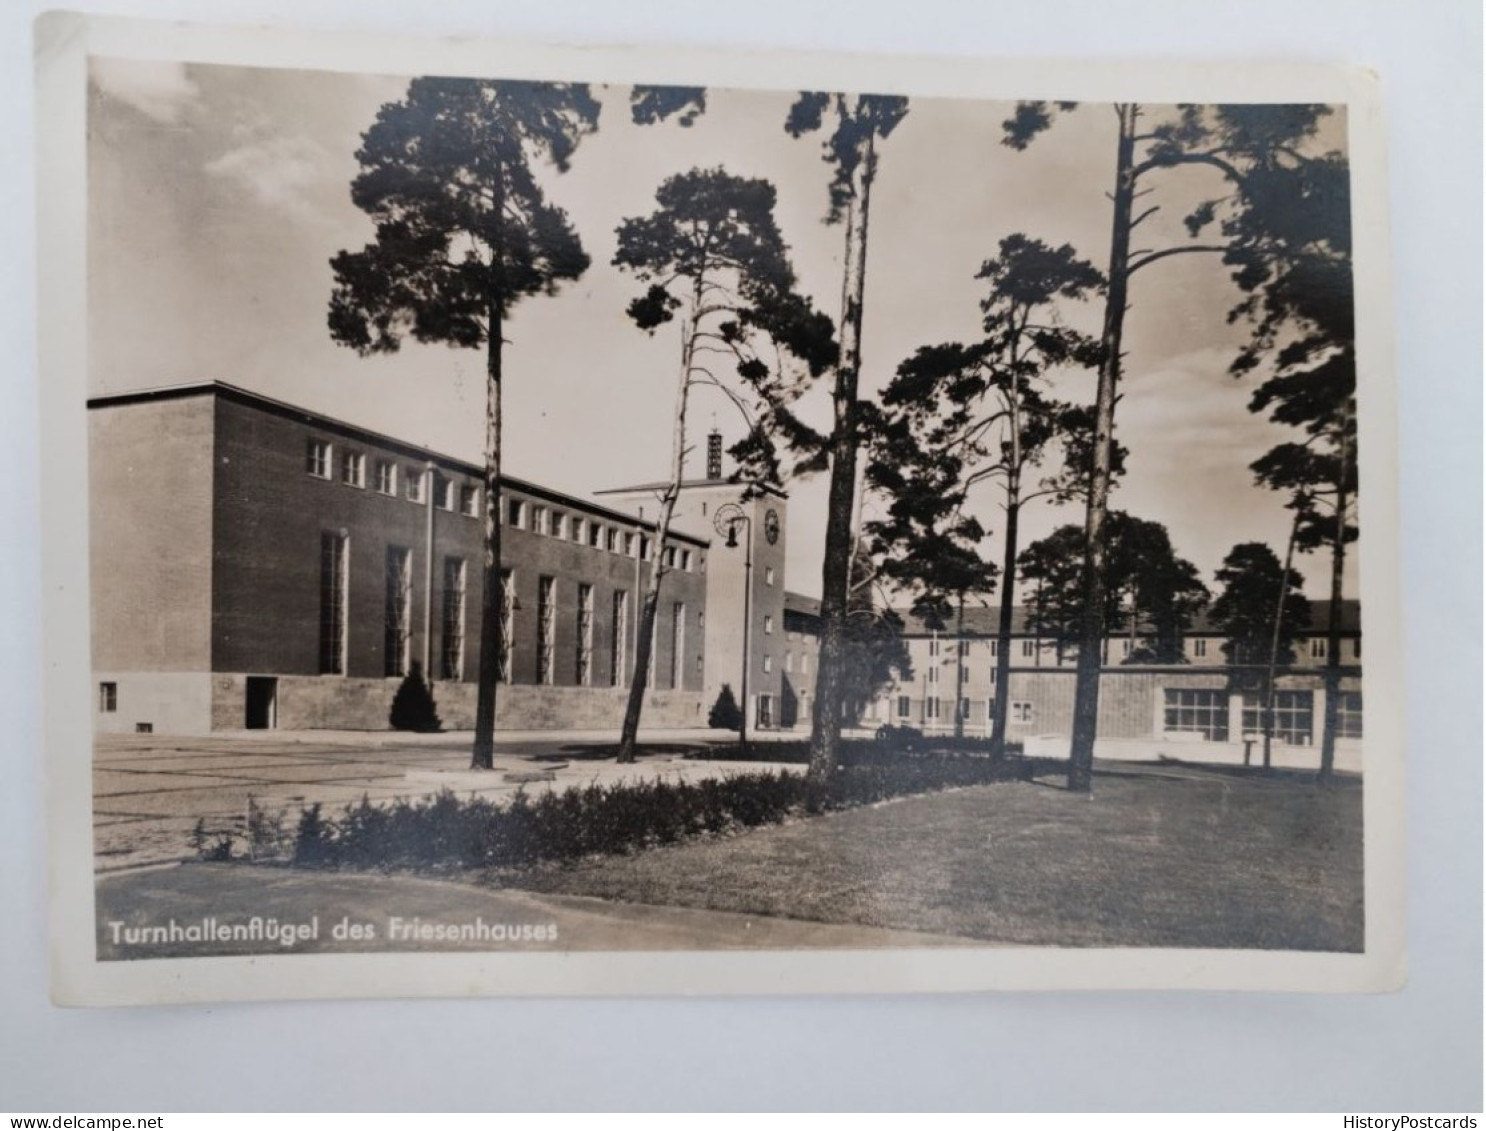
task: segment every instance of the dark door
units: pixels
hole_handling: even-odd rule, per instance
[[[246,729],[273,729],[276,725],[276,699],[277,679],[272,677],[246,677]]]

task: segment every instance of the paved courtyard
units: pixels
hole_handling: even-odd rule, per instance
[[[683,755],[705,745],[707,732],[642,732],[651,751],[625,767],[613,762],[613,733],[509,734],[499,736],[494,771],[469,771],[469,734],[322,733],[251,732],[188,738],[157,735],[100,736],[95,743],[93,775],[96,867],[99,873],[193,858],[191,836],[199,818],[210,832],[245,829],[249,800],[270,813],[285,812],[290,829],[302,806],[317,802],[333,809],[368,798],[373,802],[434,796],[443,790],[491,797],[629,779],[694,779],[772,768],[769,764],[686,760]]]

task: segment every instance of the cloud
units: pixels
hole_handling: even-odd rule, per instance
[[[326,182],[334,159],[324,146],[310,137],[301,134],[289,136],[280,135],[254,140],[229,151],[204,166],[208,174],[233,182],[245,189],[262,205],[304,219],[318,219],[322,214],[312,199],[315,190]]]
[[[187,109],[198,99],[200,91],[196,83],[188,76],[185,64],[176,62],[116,59],[95,57],[90,60],[90,73],[95,84],[105,94],[130,106],[159,122],[172,125],[180,122]]]

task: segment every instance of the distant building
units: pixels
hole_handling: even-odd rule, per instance
[[[965,734],[989,734],[994,702],[1002,693],[1008,697],[1008,739],[1071,734],[1077,648],[1059,646],[1030,627],[1026,608],[1018,607],[1013,614],[1009,687],[997,687],[997,609],[966,609],[961,633],[941,631],[906,610],[902,612],[913,677],[885,688],[863,718],[864,725],[906,725],[936,733],[953,732],[958,712]],[[1106,639],[1100,691],[1099,740],[1111,753],[1123,742],[1171,744],[1191,750],[1191,743],[1222,747],[1231,755],[1261,730],[1259,686],[1265,669],[1231,666],[1223,652],[1224,636],[1201,617],[1184,638],[1185,663],[1166,665],[1124,663],[1139,646],[1139,639],[1117,634]],[[1294,644],[1295,662],[1278,671],[1274,738],[1286,746],[1307,747],[1319,744],[1325,697],[1321,670],[1327,662],[1329,602],[1312,602],[1310,625]],[[1338,708],[1338,738],[1355,750],[1362,735],[1361,632],[1359,603],[1346,600],[1341,611],[1341,672]]]

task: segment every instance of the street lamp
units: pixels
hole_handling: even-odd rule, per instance
[[[727,503],[717,509],[714,516],[714,526],[718,533],[725,536],[727,549],[736,549],[738,545],[737,528],[741,525],[747,527],[745,549],[742,666],[740,685],[741,704],[739,733],[740,751],[746,757],[749,703],[748,688],[751,631],[752,551],[751,518],[739,504]]]

